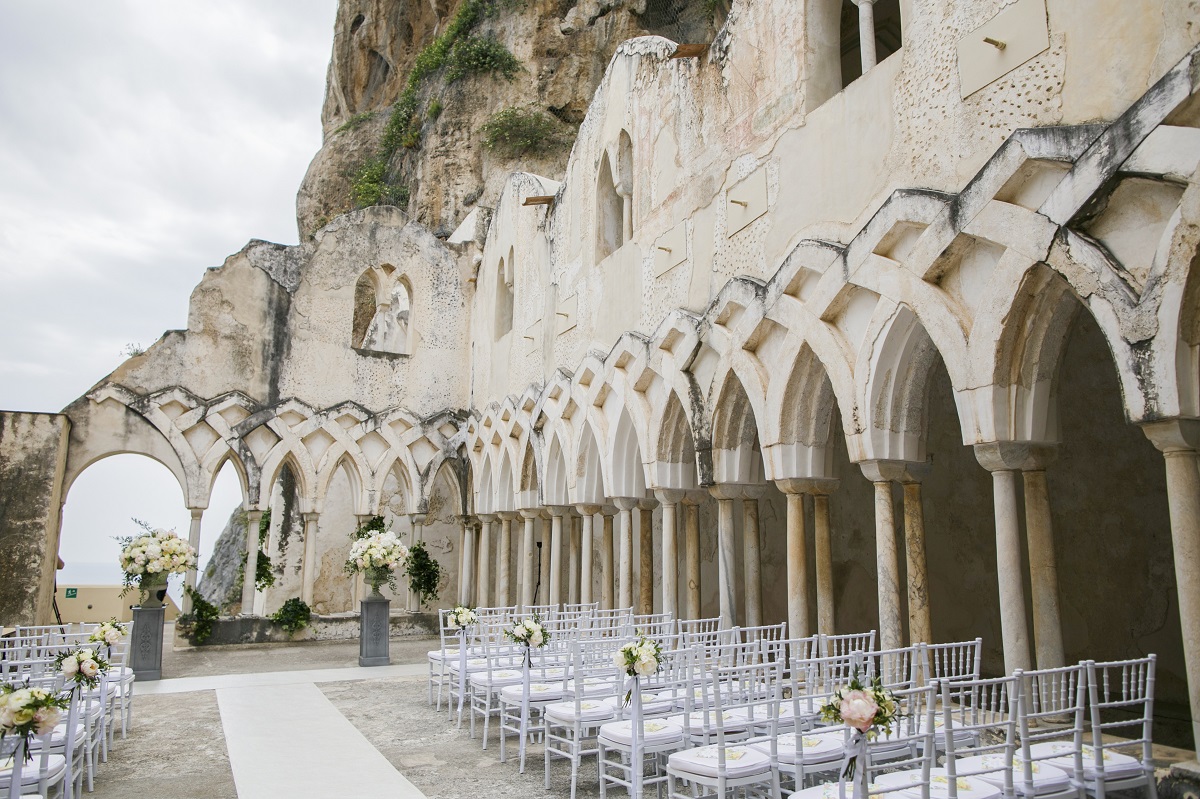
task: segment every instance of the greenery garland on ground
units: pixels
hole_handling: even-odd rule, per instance
[[[439,563],[430,555],[423,542],[417,542],[409,548],[409,556],[406,572],[409,578],[409,589],[418,595],[419,603],[423,606],[427,606],[430,602],[438,599],[437,588],[441,575],[441,568]]]
[[[278,624],[291,636],[308,625],[311,620],[311,608],[301,599],[293,597],[285,601],[278,611],[271,616],[271,620]]]
[[[181,625],[181,630],[193,644],[203,644],[211,636],[214,624],[219,617],[219,610],[215,605],[207,601],[197,590],[190,586],[185,586],[185,592],[192,602],[192,609],[190,613],[180,615],[177,620]]]
[[[521,68],[519,60],[495,37],[478,35],[473,32],[485,18],[494,16],[503,8],[514,8],[524,0],[466,0],[447,27],[416,56],[400,96],[394,104],[384,131],[379,151],[355,170],[351,190],[355,208],[384,204],[406,204],[410,195],[409,187],[392,183],[390,176],[390,161],[400,148],[419,147],[421,127],[426,118],[435,119],[441,111],[441,101],[435,99],[430,105],[431,113],[421,114],[419,94],[427,82],[444,68],[447,85],[473,74],[498,74],[510,81]],[[361,123],[356,116],[342,128],[348,128]],[[437,111],[432,111],[435,102]]]

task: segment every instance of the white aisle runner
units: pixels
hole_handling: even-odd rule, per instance
[[[367,740],[312,683],[294,683],[285,685],[220,688],[216,692],[232,770],[239,799],[302,799],[337,796],[361,799],[423,799],[424,795],[404,777]]]

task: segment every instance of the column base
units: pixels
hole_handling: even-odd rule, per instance
[[[130,643],[129,664],[139,682],[160,680],[162,675],[162,654],[164,634],[165,609],[161,605],[157,607],[145,607],[137,606],[133,608],[133,626]]]
[[[390,664],[390,600],[383,598],[367,598],[360,602],[360,645],[359,666],[381,666]]]

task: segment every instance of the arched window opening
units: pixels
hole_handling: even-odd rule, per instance
[[[841,21],[841,84],[844,88],[867,72],[878,63],[898,51],[902,45],[902,30],[899,0],[842,0]],[[864,31],[872,32],[864,37]]]
[[[622,246],[624,242],[624,200],[618,193],[607,152],[602,155],[597,181],[596,198],[596,263],[602,261]]]
[[[396,274],[395,266],[385,265],[367,270],[356,283],[353,324],[352,345],[363,352],[406,355],[412,353],[411,330],[412,297],[410,284],[406,276]]]
[[[619,137],[618,148],[618,161],[616,190],[622,199],[622,241],[629,241],[633,234],[633,162],[632,141],[627,131],[622,130]]]
[[[513,323],[513,310],[512,269],[506,270],[506,261],[502,258],[498,265],[495,276],[495,339],[498,340],[511,331]],[[509,260],[510,264],[514,252],[510,249]]]

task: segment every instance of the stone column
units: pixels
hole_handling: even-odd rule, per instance
[[[614,599],[614,519],[617,509],[611,506],[605,506],[599,511],[602,515],[601,568],[601,607],[606,610],[615,608]]]
[[[508,606],[511,602],[512,592],[510,566],[512,547],[512,524],[517,515],[512,513],[497,514],[500,519],[500,538],[497,557],[497,581],[494,605],[498,607]]]
[[[461,543],[459,604],[469,606],[473,603],[473,596],[475,584],[475,545],[476,539],[472,516],[463,515],[459,517],[461,530]]]
[[[578,604],[580,600],[580,517],[569,511],[567,517],[569,521],[568,532],[569,537],[568,560],[568,579],[567,602],[571,604]]]
[[[201,525],[204,508],[190,508],[189,544],[198,554],[200,545],[201,533]],[[185,586],[195,589],[197,581],[197,568],[187,570],[184,580]],[[192,600],[190,595],[185,589],[182,605],[182,613],[191,613],[192,607]]]
[[[809,581],[804,508],[804,494],[801,480],[783,479],[775,482],[787,499],[786,519],[788,622],[788,636],[794,638],[807,637],[810,633]]]
[[[311,607],[314,603],[315,597],[315,582],[317,575],[317,543],[319,514],[315,512],[302,513],[304,528],[304,548],[302,566],[302,600]]]
[[[997,569],[1005,665],[1005,672],[1011,674],[1015,669],[1029,670],[1031,665],[1022,575],[1019,517],[1017,510],[1017,473],[1028,460],[1029,446],[1016,442],[997,442],[974,445],[976,458],[984,468],[992,473],[997,551]]]
[[[551,567],[551,555],[553,531],[552,524],[547,524],[548,514],[546,510],[542,509],[540,517],[541,531],[541,548],[539,556],[539,562],[540,566],[538,582],[539,586],[535,594],[537,600],[536,604],[548,604],[550,587],[552,582]]]
[[[813,491],[814,521],[814,552],[817,593],[817,633],[833,635],[835,632],[835,609],[832,568],[831,539],[831,530],[828,491],[834,490],[831,488],[826,491]],[[837,481],[828,481],[836,488]]]
[[[242,590],[241,615],[254,615],[255,585],[255,579],[259,550],[258,529],[263,511],[255,509],[246,511],[246,556]]]
[[[632,510],[638,506],[638,498],[613,498],[613,500],[618,509],[620,518],[620,534],[617,607],[628,608],[633,606],[632,583],[632,544],[633,540],[632,521]]]
[[[654,551],[653,534],[653,510],[658,504],[657,500],[649,498],[640,501],[638,505],[640,529],[639,550],[639,592],[637,612],[642,615],[654,613],[653,590]]]
[[[904,502],[904,519],[906,550],[906,569],[908,588],[909,644],[932,642],[932,628],[929,602],[921,482],[903,482]]]
[[[562,600],[562,552],[563,524],[564,516],[569,509],[565,506],[547,506],[551,519],[549,569],[546,575],[548,584],[548,602],[552,605],[559,605]],[[543,559],[547,553],[543,550]]]
[[[475,560],[479,565],[479,575],[474,578],[478,581],[475,586],[475,605],[486,606],[490,600],[492,584],[492,561],[490,556],[492,551],[492,524],[497,518],[497,513],[479,513],[479,548]]]
[[[891,483],[895,476],[896,462],[875,460],[859,463],[864,475],[874,484],[875,494],[876,543],[880,647],[884,650],[903,646],[898,557]]]
[[[873,6],[876,0],[854,0],[859,9],[859,28],[862,71],[864,75],[877,64],[877,57],[875,39],[875,28]]]
[[[540,509],[521,509],[520,514],[524,520],[524,526],[520,559],[521,599],[520,603],[522,611],[535,603],[535,593],[537,577],[534,572],[536,562],[534,554],[535,536],[534,524],[540,513]]]
[[[593,566],[592,559],[594,544],[594,517],[600,510],[600,506],[588,504],[579,504],[575,506],[581,517],[580,575],[579,602],[586,604],[592,602],[593,589]]]
[[[656,489],[655,494],[662,507],[662,611],[678,618],[678,579],[679,569],[677,523],[677,513],[679,504],[686,495],[686,491],[675,489]]]
[[[1200,470],[1200,458],[1196,452],[1200,447],[1200,422],[1192,420],[1167,420],[1142,425],[1143,432],[1164,455],[1181,627],[1195,747],[1200,749]]]
[[[1037,669],[1057,668],[1066,665],[1058,591],[1057,570],[1045,467],[1057,455],[1056,448],[1048,446],[1031,453],[1031,462],[1023,472],[1025,499],[1027,545],[1030,565],[1034,642]]]
[[[709,487],[709,491],[718,501],[718,592],[721,624],[727,629],[737,624],[737,607],[735,577],[734,508],[732,502],[742,496],[742,486],[720,484]]]
[[[704,492],[689,492],[683,500],[685,511],[686,578],[687,582],[686,601],[687,618],[697,619],[701,617],[701,596],[700,591],[701,581],[699,519],[699,507],[704,497]]]
[[[745,620],[746,626],[758,626],[762,624],[761,555],[761,536],[759,522],[759,509],[758,500],[766,492],[762,486],[746,487],[742,500],[743,510],[743,561],[746,602]]]
[[[425,513],[415,513],[410,515],[412,526],[412,544],[423,541],[423,527],[427,518]],[[487,579],[487,568],[486,555],[488,543],[486,530],[481,533],[480,547],[481,557],[479,558],[480,566],[480,585],[486,585]],[[407,610],[411,612],[419,612],[421,607],[421,600],[417,593],[409,589],[408,593]],[[399,576],[398,581],[407,583],[405,577]]]

